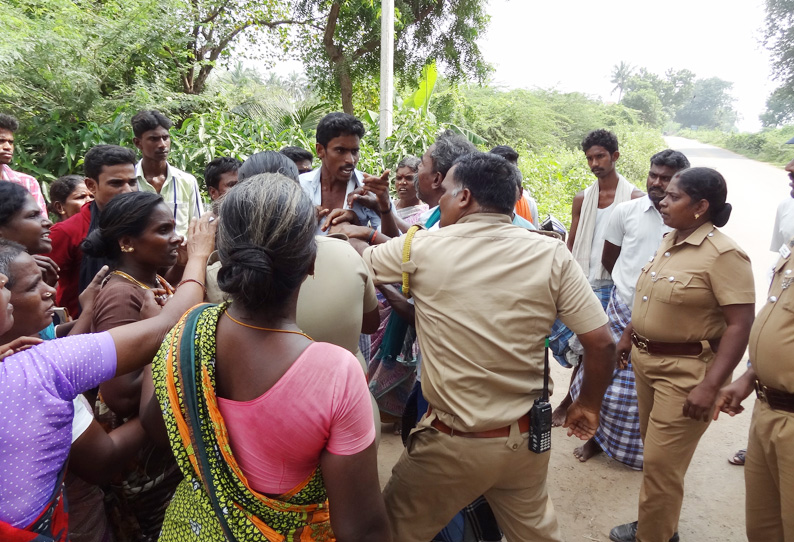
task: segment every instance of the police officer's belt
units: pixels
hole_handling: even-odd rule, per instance
[[[771,409],[794,413],[794,394],[772,388],[762,384],[759,380],[755,380],[755,388],[758,399],[768,404]]]
[[[510,425],[499,428],[485,431],[471,432],[466,432],[453,429],[442,422],[437,418],[434,418],[430,425],[441,432],[448,435],[469,438],[495,438],[508,437],[510,433]],[[530,420],[529,413],[518,419],[518,427],[520,433],[524,433],[529,432],[530,424]]]
[[[701,342],[663,342],[650,340],[632,331],[631,339],[633,344],[642,352],[653,355],[666,356],[699,356],[702,352],[702,346]]]

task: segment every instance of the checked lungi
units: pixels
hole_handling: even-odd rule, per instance
[[[639,416],[634,373],[629,359],[629,363],[626,369],[615,368],[612,380],[605,393],[600,413],[600,424],[593,438],[608,455],[634,469],[641,470],[643,463],[643,447],[640,433]],[[617,344],[631,319],[631,309],[620,298],[615,287],[613,287],[606,310],[609,321],[609,326],[613,339]],[[578,398],[585,372],[580,370],[572,383],[570,392],[573,399]]]
[[[582,351],[581,345],[573,332],[557,318],[552,326],[549,338],[549,347],[554,358],[559,362],[562,367],[569,368],[575,367],[578,363],[578,357]],[[605,310],[610,299],[610,295],[614,287],[610,281],[609,286],[594,287],[593,292],[595,293]]]

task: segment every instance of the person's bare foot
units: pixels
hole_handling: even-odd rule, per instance
[[[566,419],[568,407],[571,405],[571,401],[562,400],[564,401],[552,411],[552,427],[561,427],[564,423]],[[565,398],[569,400],[569,396]]]
[[[585,462],[592,457],[602,452],[603,450],[595,440],[592,438],[581,446],[576,448],[573,453],[576,458],[581,462]]]

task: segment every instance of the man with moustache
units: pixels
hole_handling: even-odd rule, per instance
[[[582,148],[590,169],[597,178],[597,182],[576,194],[573,200],[571,226],[567,241],[568,247],[586,275],[592,288],[606,309],[613,283],[609,273],[601,263],[604,235],[609,218],[617,204],[645,195],[617,172],[615,165],[619,158],[618,139],[613,133],[603,129],[590,131],[583,141]],[[575,355],[580,348],[570,346],[574,335],[558,321],[553,326],[550,340],[555,357],[565,367],[573,366],[572,383],[577,371],[579,356]],[[567,409],[571,402],[570,392],[554,411],[553,422],[556,427],[563,424]]]
[[[636,283],[642,268],[658,247],[664,234],[671,230],[664,223],[659,212],[659,202],[663,199],[667,185],[675,174],[690,166],[688,159],[680,152],[667,149],[652,156],[646,184],[647,195],[617,205],[609,220],[606,230],[601,262],[611,276],[614,283],[606,310],[613,339],[617,343],[621,340],[630,321]],[[574,450],[574,455],[582,462],[603,451],[613,458],[635,469],[642,469],[642,445],[633,370],[629,358],[619,359],[601,408],[601,421],[595,435],[583,445]],[[576,399],[583,380],[578,372],[572,385],[571,395]],[[627,334],[625,341],[631,340]]]

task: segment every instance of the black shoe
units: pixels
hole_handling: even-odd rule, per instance
[[[637,530],[638,522],[634,522],[620,525],[612,529],[609,536],[610,540],[614,542],[635,542]],[[677,532],[671,537],[670,542],[679,542],[679,536]]]

